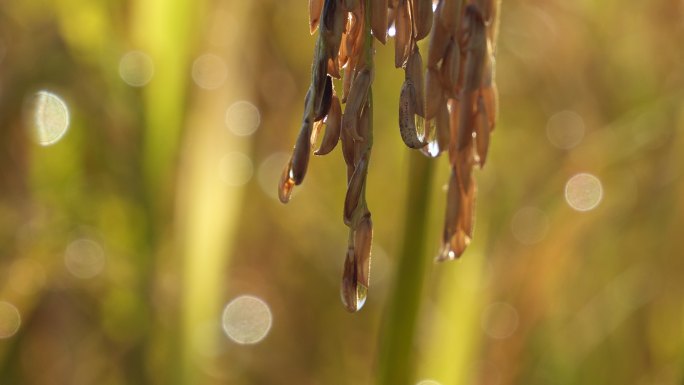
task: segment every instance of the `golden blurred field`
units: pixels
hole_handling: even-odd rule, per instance
[[[370,296],[361,312],[349,315],[340,303],[339,286],[348,232],[342,221],[346,171],[340,150],[312,160],[305,182],[287,206],[278,202],[275,186],[297,133],[310,73],[314,39],[309,33],[306,1],[168,0],[5,0],[0,3],[0,385],[287,384],[375,384],[379,365],[387,365],[384,334],[404,319],[417,319],[417,329],[407,344],[405,385],[552,385],[599,384],[684,385],[684,99],[684,2],[673,0],[631,1],[503,0],[497,62],[500,114],[486,169],[476,172],[479,188],[475,240],[459,262],[434,264],[441,233],[448,169],[446,159],[436,159],[426,223],[404,228],[407,199],[410,152],[399,139],[397,107],[403,72],[394,68],[392,44],[377,45],[374,110],[375,148],[366,191],[375,226]],[[410,283],[394,279],[403,243],[420,226],[427,230],[426,247],[415,258],[425,265],[418,311],[385,318],[396,288]],[[247,294],[248,303],[234,315],[228,303]],[[249,313],[242,327],[230,322]]]

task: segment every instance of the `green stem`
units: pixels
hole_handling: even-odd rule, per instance
[[[431,185],[434,166],[434,162],[417,152],[412,151],[409,160],[408,191],[403,241],[398,268],[385,317],[383,332],[381,336],[379,353],[378,384],[395,385],[410,384],[415,371],[412,352],[426,269],[432,259],[425,257],[424,252]]]

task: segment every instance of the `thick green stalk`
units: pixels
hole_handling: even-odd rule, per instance
[[[199,17],[204,6],[204,1],[179,0],[170,2],[165,0],[150,0],[135,2],[132,28],[132,41],[135,47],[146,52],[154,62],[154,76],[148,85],[142,90],[145,110],[144,155],[143,164],[149,203],[155,211],[166,211],[171,203],[169,194],[164,194],[173,179],[178,149],[186,115],[187,89],[187,75],[190,68],[190,56],[195,39]]]
[[[480,222],[477,231],[477,242],[469,246],[468,255],[462,260],[440,264],[433,275],[435,279],[430,282],[437,282],[431,303],[434,314],[440,315],[430,319],[430,323],[421,342],[421,356],[418,363],[417,378],[429,378],[442,384],[461,385],[469,384],[469,379],[477,362],[482,335],[479,322],[483,306],[487,300],[484,278],[486,262],[482,248],[486,241],[487,230]]]
[[[226,107],[226,102],[244,99],[252,99],[252,81],[241,72],[241,55],[250,51],[250,43],[256,40],[255,32],[248,28],[247,21],[254,20],[255,2],[230,2],[218,8],[235,17],[233,35],[224,42],[228,87],[222,87],[212,92],[196,95],[188,113],[187,127],[192,127],[185,136],[182,145],[181,169],[178,174],[178,197],[176,208],[176,232],[182,259],[182,278],[184,289],[180,296],[181,312],[178,328],[180,340],[180,351],[174,353],[180,364],[179,384],[212,384],[212,378],[202,368],[202,364],[211,364],[211,358],[206,358],[206,351],[219,351],[226,342],[225,337],[214,330],[206,333],[207,325],[215,325],[221,321],[221,312],[227,300],[224,295],[228,284],[225,273],[233,255],[234,241],[240,226],[240,209],[245,189],[227,184],[216,175],[216,171],[231,153],[246,155],[250,153],[251,141],[234,137],[227,138],[222,130],[217,130],[215,119]],[[229,173],[222,178],[230,177],[230,172],[240,172],[236,165],[228,162]]]
[[[147,53],[155,65],[152,80],[141,90],[144,114],[144,128],[141,160],[142,164],[140,194],[148,224],[146,239],[148,249],[140,263],[141,276],[146,278],[144,292],[151,292],[156,284],[155,272],[161,260],[177,256],[156,254],[170,240],[162,235],[169,220],[174,197],[172,188],[180,140],[186,117],[187,75],[190,65],[190,54],[195,39],[198,21],[204,1],[181,0],[170,2],[162,0],[137,1],[132,4],[131,41],[133,47]],[[174,338],[177,333],[165,328],[158,328],[147,333],[144,349],[136,358],[144,365],[150,365],[153,369],[147,369],[148,383],[159,384],[182,384],[182,367],[179,353],[183,350],[180,339]],[[169,369],[161,372],[155,369],[163,366]],[[145,359],[154,363],[146,364]]]
[[[408,194],[406,204],[406,211],[403,240],[398,268],[385,317],[383,332],[381,336],[379,353],[378,384],[395,385],[410,384],[415,370],[413,348],[426,268],[433,260],[424,254],[430,192],[434,167],[434,161],[413,150],[409,156]]]

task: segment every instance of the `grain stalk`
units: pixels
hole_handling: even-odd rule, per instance
[[[342,300],[349,311],[357,311],[365,303],[369,281],[372,220],[365,198],[366,180],[372,145],[372,128],[373,36],[385,44],[389,25],[395,28],[395,66],[405,70],[405,80],[400,92],[399,115],[400,137],[409,148],[419,150],[429,158],[448,152],[451,171],[447,194],[445,222],[438,261],[451,260],[461,256],[473,236],[476,186],[472,173],[474,166],[484,166],[489,146],[489,137],[496,121],[497,97],[494,82],[494,42],[498,4],[495,0],[439,0],[433,13],[433,0],[309,0],[310,32],[319,31],[312,68],[312,80],[306,97],[301,129],[291,157],[282,174],[278,190],[282,203],[288,202],[293,188],[303,181],[316,135],[324,121],[327,127],[321,146],[315,153],[320,155],[329,153],[340,140],[347,169],[347,193],[345,199],[343,219],[350,230],[342,283]],[[332,84],[332,77],[339,78],[344,74],[342,102],[347,105],[341,117],[338,99]],[[425,72],[417,42],[429,35],[429,49]],[[410,198],[424,203],[425,195]],[[424,222],[424,215],[414,219]]]
[[[395,282],[384,319],[383,327],[381,331],[378,361],[378,384],[390,384],[395,385],[408,383],[414,371],[414,360],[411,354],[421,301],[422,290],[429,259],[419,258],[424,254],[426,235],[430,192],[434,170],[434,163],[427,158],[414,153],[410,154],[408,178],[409,182],[402,242]]]
[[[347,309],[352,312],[359,310],[365,303],[369,284],[372,231],[371,214],[365,198],[366,182],[373,140],[372,129],[372,85],[374,73],[373,62],[373,40],[371,32],[371,1],[310,1],[310,26],[312,33],[319,30],[312,67],[312,81],[306,96],[301,129],[291,157],[282,174],[278,188],[279,198],[284,203],[288,202],[293,188],[302,183],[307,170],[310,154],[322,124],[327,126],[320,148],[314,152],[317,156],[327,154],[341,141],[342,151],[347,168],[347,191],[344,204],[343,221],[349,228],[349,239],[344,264],[341,292],[342,301]],[[340,100],[332,85],[332,77],[338,78],[344,72],[343,95]],[[345,111],[341,113],[340,101],[346,104]]]

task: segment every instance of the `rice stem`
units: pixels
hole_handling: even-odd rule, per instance
[[[406,212],[399,263],[394,280],[394,285],[384,317],[384,326],[382,330],[379,350],[378,385],[393,385],[410,384],[415,371],[415,364],[413,348],[426,271],[432,260],[424,255],[427,228],[426,223],[428,219],[434,162],[418,152],[410,152],[409,159],[408,191],[406,203]]]

